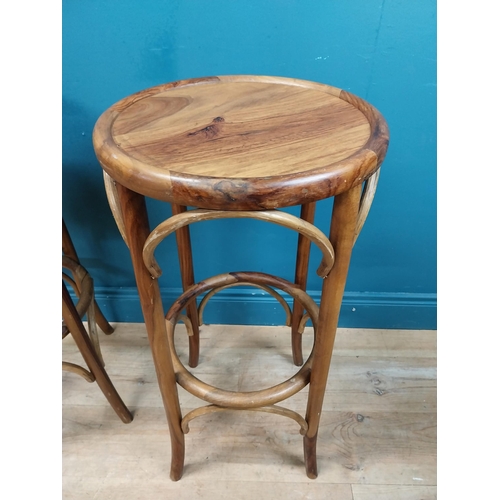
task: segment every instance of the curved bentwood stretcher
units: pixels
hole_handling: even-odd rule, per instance
[[[63,274],[62,293],[62,314],[63,318],[62,331],[63,338],[71,334],[88,369],[77,364],[63,361],[62,366],[63,370],[78,374],[88,382],[96,382],[120,419],[125,423],[130,423],[134,418],[124,403],[106,372],[100,348],[96,326],[98,322],[94,297],[93,281],[87,271],[77,260],[76,251],[72,257],[63,254],[62,259]],[[108,334],[114,330],[101,313],[101,324],[106,327]],[[75,305],[65,283],[69,283],[78,298]],[[89,331],[84,328],[82,321],[83,315],[87,315]],[[65,227],[63,221],[63,242]],[[70,241],[68,235],[65,241]]]
[[[381,114],[365,101],[349,93],[331,86],[293,79],[256,76],[225,76],[175,82],[143,91],[122,100],[103,113],[94,130],[94,148],[104,171],[105,186],[110,206],[120,232],[130,250],[142,307],[170,431],[172,451],[171,479],[181,479],[184,462],[184,437],[193,418],[225,410],[270,412],[291,418],[298,423],[303,436],[306,473],[311,479],[317,476],[316,445],[321,412],[340,309],[352,248],[364,224],[374,197],[380,170],[388,145],[388,128]],[[184,321],[189,338],[189,364],[192,368],[198,364],[199,341],[198,326],[203,324],[203,311],[209,299],[221,290],[242,285],[256,286],[271,294],[283,306],[291,333],[293,362],[300,367],[293,377],[270,388],[251,392],[226,391],[208,384],[194,376],[181,362],[175,350],[174,335],[176,323]],[[189,233],[189,224],[223,218],[251,218],[287,227],[298,233],[295,284],[268,274],[250,272],[230,272],[195,283]],[[159,243],[176,232],[184,292],[164,315],[158,282],[161,272],[154,255]],[[322,260],[316,273],[324,279],[319,307],[305,291],[311,241],[321,250]],[[150,232],[145,201],[146,196],[172,203],[173,215]],[[329,237],[314,226],[315,201],[334,197]],[[176,384],[209,404],[182,416]],[[278,404],[307,386],[309,391],[305,417]],[[301,340],[307,321],[313,324],[314,343],[308,359],[303,363]],[[277,209],[301,204],[300,218]],[[293,312],[283,297],[283,292],[293,298]]]

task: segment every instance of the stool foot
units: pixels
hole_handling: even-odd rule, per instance
[[[182,477],[182,470],[179,471],[175,470],[172,467],[170,474],[170,479],[175,482],[180,480]]]
[[[317,440],[317,433],[312,437],[304,436],[303,440],[304,448],[304,455],[306,472],[307,476],[311,479],[316,479],[318,474],[317,471],[316,446]]]
[[[177,481],[181,479],[183,474],[185,453],[185,444],[183,435],[181,435],[181,439],[178,441],[174,440],[171,436],[171,444],[172,454],[170,474],[170,479],[173,481]]]

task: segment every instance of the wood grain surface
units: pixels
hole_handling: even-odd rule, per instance
[[[337,88],[317,83],[287,78],[248,76],[221,76],[165,84],[133,94],[112,106],[102,114],[95,126],[93,138],[95,151],[104,170],[114,179],[129,188],[151,197],[184,205],[204,208],[263,209],[314,201],[342,192],[365,180],[376,171],[384,158],[388,143],[388,128],[381,114],[365,101]]]
[[[168,423],[172,447],[170,477],[176,482],[184,473],[185,441],[180,425],[181,416],[176,383],[188,392],[218,407],[199,410],[189,415],[214,416],[223,408],[254,409],[262,407],[302,422],[303,417],[289,409],[278,409],[272,405],[297,394],[309,384],[303,431],[304,462],[307,475],[311,480],[318,476],[316,447],[320,420],[340,308],[359,214],[362,183],[375,178],[386,153],[389,135],[385,120],[373,106],[356,96],[334,87],[307,81],[272,77],[248,76],[225,76],[182,81],[158,86],[127,97],[104,112],[94,127],[93,141],[96,154],[106,174],[108,198],[118,199],[120,209],[112,212],[119,223],[122,218],[125,238],[130,248],[144,316]],[[198,378],[187,370],[175,353],[173,330],[179,314],[200,293],[216,286],[255,279],[257,283],[279,287],[301,301],[315,325],[315,343],[307,362],[289,379],[259,391],[228,391]],[[164,316],[157,281],[160,271],[153,255],[157,243],[173,231],[184,230],[187,223],[227,215],[233,216],[260,218],[296,229],[321,247],[324,257],[317,274],[325,278],[319,310],[297,285],[283,283],[277,277],[252,273],[231,273],[192,285],[192,268],[183,270],[185,291]],[[285,214],[266,209],[304,205],[335,195],[329,240],[309,223]],[[174,216],[149,235],[144,196],[172,203]],[[197,329],[187,321],[191,346],[190,366],[196,368],[199,360]],[[294,342],[294,362],[299,361],[298,344]],[[349,415],[362,423],[365,418],[353,413]],[[182,243],[184,257],[191,251]],[[186,206],[193,206],[199,209],[186,212]]]
[[[116,324],[116,334],[101,340],[108,371],[118,390],[134,413],[134,421],[126,427],[119,421],[100,390],[91,391],[86,380],[63,372],[63,437],[62,487],[64,500],[130,500],[158,498],[198,499],[317,499],[334,498],[342,500],[434,500],[436,496],[436,331],[339,329],[332,361],[318,444],[319,477],[311,482],[303,472],[302,437],[296,422],[278,415],[253,412],[223,412],[204,416],[190,422],[190,433],[186,435],[187,454],[184,478],[179,482],[170,482],[169,434],[144,324]],[[227,389],[254,390],[277,378],[283,380],[295,372],[289,342],[289,328],[221,325],[202,325],[200,332],[203,348],[200,353],[200,363],[194,372]],[[306,388],[285,402],[287,407],[302,413],[308,395]],[[182,331],[185,325],[178,325],[177,350],[186,364],[189,356],[188,340]],[[180,395],[183,414],[199,406],[200,400],[182,390]],[[69,338],[63,345],[65,359],[76,362],[82,358]],[[306,327],[303,340],[304,354],[312,347],[312,328]]]

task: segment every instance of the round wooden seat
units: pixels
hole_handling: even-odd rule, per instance
[[[180,205],[223,210],[259,210],[303,204],[339,194],[364,181],[376,171],[384,159],[388,144],[388,130],[384,119],[375,108],[363,100],[345,91],[327,85],[294,79],[252,76],[221,76],[168,83],[136,93],[118,102],[102,114],[95,126],[93,138],[96,154],[103,168],[115,181],[141,194]]]

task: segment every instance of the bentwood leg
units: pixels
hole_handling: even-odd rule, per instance
[[[130,412],[120,397],[103,366],[93,346],[70,296],[65,284],[63,280],[62,285],[62,315],[64,322],[68,328],[83,358],[89,369],[103,393],[116,413],[124,423],[130,423],[133,418]]]
[[[124,223],[124,228],[130,251],[140,300],[157,376],[169,427],[172,453],[170,477],[175,481],[179,480],[182,476],[184,461],[185,446],[184,435],[181,428],[181,413],[175,376],[167,337],[165,320],[158,282],[150,274],[144,264],[142,254],[144,244],[150,232],[148,218],[144,196],[134,192],[116,182],[116,187]]]
[[[298,240],[296,264],[295,282],[302,290],[306,290],[310,249],[311,244],[309,239],[299,232]],[[294,300],[291,327],[291,336],[293,360],[295,365],[300,366],[303,364],[302,346],[302,336],[298,330],[301,319],[304,311],[302,305],[296,300]],[[302,205],[300,217],[307,222],[313,224],[316,204],[315,201],[307,204]]]
[[[330,239],[335,252],[335,264],[323,283],[322,293],[317,327],[306,415],[308,429],[304,437],[304,451],[306,471],[308,477],[313,479],[317,477],[316,446],[319,423],[335,337],[354,239],[360,200],[361,184],[346,192],[335,196],[330,231]]]
[[[176,231],[176,236],[182,282],[184,292],[195,283],[189,227],[185,226]],[[189,335],[189,366],[193,368],[197,366],[199,361],[199,326],[197,306],[195,300],[187,306],[186,311],[187,315],[191,322],[193,335]],[[172,204],[172,214],[176,215],[187,211],[187,207],[175,204]]]
[[[68,230],[65,224],[64,220],[62,220],[62,250],[64,255],[66,255],[79,264],[80,262],[75,248],[72,241]],[[113,327],[112,327],[104,316],[98,305],[96,301],[94,300],[95,315],[96,321],[99,326],[104,333],[109,335],[114,331]]]

